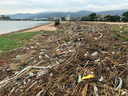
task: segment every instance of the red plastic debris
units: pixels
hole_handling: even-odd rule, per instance
[[[2,62],[2,64],[5,64],[7,62]]]
[[[0,34],[1,37],[3,34]]]
[[[60,25],[56,26],[59,27],[60,27]]]
[[[58,52],[61,53],[63,53],[63,51]]]

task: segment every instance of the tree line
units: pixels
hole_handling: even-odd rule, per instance
[[[128,22],[128,10],[126,13],[125,11],[122,15],[122,17],[118,15],[108,15],[103,18],[98,18],[96,14],[97,13],[92,13],[88,16],[83,17],[85,16],[83,16],[81,19],[81,21],[105,21],[114,22],[118,22],[123,21],[124,22]]]

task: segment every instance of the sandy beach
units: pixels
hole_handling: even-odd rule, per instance
[[[23,31],[24,32],[32,32],[45,30],[43,31],[49,31],[56,30],[56,27],[54,27],[54,22],[51,23],[42,25],[38,27],[30,29]]]

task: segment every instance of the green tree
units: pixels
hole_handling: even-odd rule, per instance
[[[111,16],[112,15],[107,15],[106,17],[105,15],[105,19],[104,17],[105,21],[115,22],[119,22],[121,17],[117,15]]]
[[[90,21],[94,21],[96,18],[96,13],[93,13],[89,15],[89,19]]]
[[[65,19],[65,17],[61,17],[61,20],[64,21]]]
[[[54,26],[55,25],[56,26],[60,25],[60,24],[59,20],[55,20]]]
[[[111,21],[112,18],[111,15],[106,15],[108,16],[105,16],[104,20],[107,21]]]
[[[117,15],[112,16],[113,18],[113,22],[119,22],[121,17]]]
[[[122,21],[127,22],[128,22],[128,10],[126,13],[125,11],[122,15]]]
[[[105,19],[101,18],[97,21],[105,21],[103,20]]]
[[[126,13],[125,11],[122,15],[122,17],[128,17],[128,10]]]
[[[110,21],[113,22],[119,22],[121,17],[117,15],[113,15],[115,16],[110,16]]]

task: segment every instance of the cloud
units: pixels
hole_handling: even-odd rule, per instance
[[[30,13],[47,12],[76,12],[82,10],[92,11],[96,12],[109,10],[113,10],[128,9],[128,1],[126,0],[116,0],[116,2],[113,0],[114,1],[108,0],[104,0],[100,1],[94,0],[71,0],[73,1],[67,0],[0,0],[0,14],[8,14],[25,13]]]
[[[97,12],[101,11],[114,10],[128,9],[128,3],[121,3],[123,4],[116,5],[112,5],[100,6],[96,6],[91,4],[84,7],[88,10]]]

